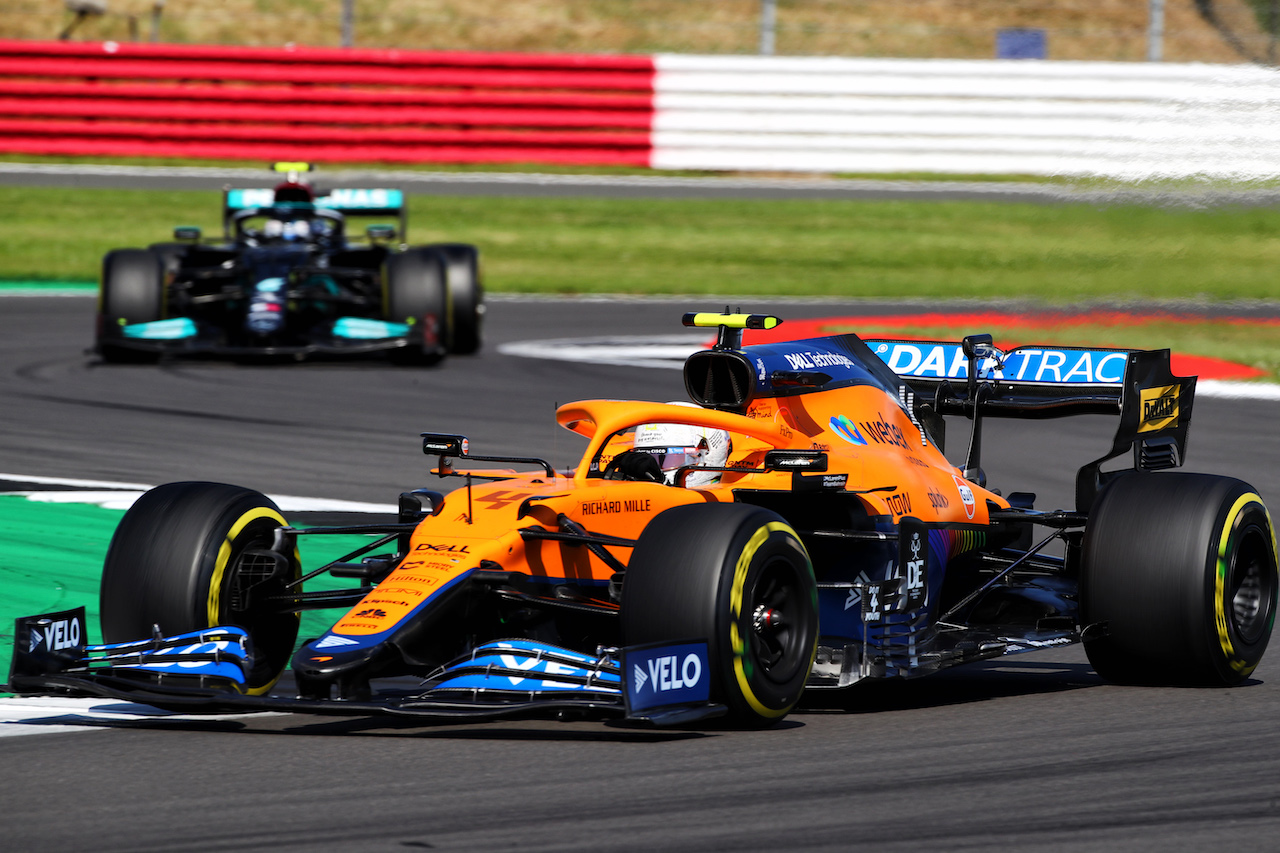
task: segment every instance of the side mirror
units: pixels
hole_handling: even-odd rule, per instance
[[[175,240],[195,242],[201,238],[202,232],[199,227],[191,226],[180,226],[175,228],[173,234]]]
[[[448,434],[439,434],[423,433],[423,453],[430,455],[434,454],[444,457],[463,457],[467,455],[469,442],[465,436]]]
[[[992,334],[977,334],[966,336],[962,339],[962,349],[966,357],[970,359],[984,359],[992,356],[995,353]]]
[[[787,450],[775,449],[767,452],[765,456],[764,467],[770,470],[795,470],[813,472],[826,472],[828,467],[828,458],[826,452],[813,450]]]
[[[386,224],[372,224],[367,227],[366,232],[369,239],[374,242],[393,240],[396,236],[396,230],[394,226]]]

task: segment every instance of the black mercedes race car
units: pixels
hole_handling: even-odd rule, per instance
[[[224,194],[223,235],[216,241],[204,241],[199,227],[175,227],[173,241],[139,249],[117,249],[104,256],[95,351],[106,361],[146,361],[165,354],[267,355],[352,354],[386,350],[394,361],[435,363],[447,354],[471,354],[480,347],[483,306],[476,246],[450,243],[409,247],[403,192],[396,189],[337,189],[321,195],[298,177],[310,164],[278,163],[273,168],[288,175],[275,189],[227,189]],[[353,217],[397,217],[397,224],[369,223],[363,239],[353,239],[347,228]]]

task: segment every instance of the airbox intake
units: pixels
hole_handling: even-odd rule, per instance
[[[702,406],[714,409],[741,413],[745,411],[755,392],[755,377],[751,362],[741,352],[711,350],[693,353],[686,359],[683,372],[687,392],[692,400]]]

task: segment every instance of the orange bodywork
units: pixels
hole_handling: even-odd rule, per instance
[[[507,479],[477,482],[451,492],[434,514],[422,520],[412,535],[409,554],[392,573],[330,629],[337,635],[371,635],[390,630],[421,604],[444,591],[476,566],[527,574],[532,581],[570,579],[577,588],[600,587],[602,599],[615,569],[582,544],[522,537],[521,528],[562,529],[562,516],[593,534],[636,540],[656,514],[672,507],[699,502],[733,502],[735,489],[791,491],[797,472],[761,469],[767,450],[822,450],[828,457],[825,478],[844,478],[843,491],[857,495],[869,515],[897,520],[907,515],[926,521],[987,525],[989,505],[1009,506],[1002,498],[964,479],[890,395],[878,387],[859,385],[817,393],[754,400],[743,415],[703,408],[645,402],[593,400],[566,404],[557,411],[558,423],[588,439],[588,446],[576,468],[568,475],[539,472],[513,474]],[[655,483],[605,479],[601,472],[635,427],[650,423],[686,424],[729,431],[733,445],[726,468],[717,484],[691,488]],[[628,547],[609,545],[606,550],[624,565],[630,557]],[[475,472],[495,476],[494,469]]]

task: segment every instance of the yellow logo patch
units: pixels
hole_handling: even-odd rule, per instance
[[[1179,417],[1179,385],[1173,385],[1140,389],[1141,414],[1137,432],[1149,432],[1177,426]]]

